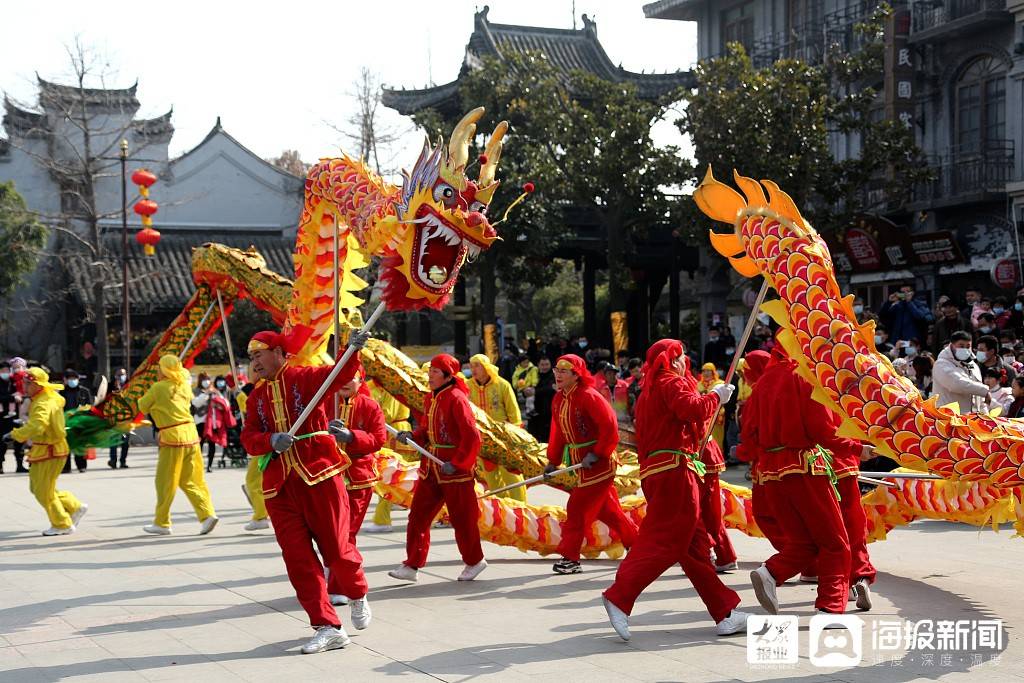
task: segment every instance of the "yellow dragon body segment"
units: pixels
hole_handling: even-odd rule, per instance
[[[781,325],[780,341],[798,365],[798,371],[814,388],[814,398],[844,417],[840,435],[871,443],[877,450],[911,468],[930,471],[952,480],[987,483],[996,488],[1012,489],[1018,499],[1024,479],[1024,423],[987,414],[960,415],[954,407],[937,405],[935,397],[925,401],[914,385],[895,370],[889,360],[875,350],[873,321],[859,326],[852,308],[853,295],[842,297],[827,245],[800,213],[792,199],[770,180],[760,183],[733,173],[746,198],[714,178],[710,170],[693,196],[699,208],[711,218],[734,226],[733,234],[711,234],[712,245],[744,276],[763,275],[780,297],[762,307]]]

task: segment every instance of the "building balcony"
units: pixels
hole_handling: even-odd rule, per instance
[[[1006,0],[919,0],[913,3],[912,10],[913,14],[909,41],[919,43],[961,36],[1013,22],[1013,15],[1007,11]]]
[[[920,185],[914,189],[911,210],[993,200],[1005,195],[1007,183],[1015,181],[1015,146],[1013,140],[991,140],[980,146],[968,146],[955,149],[945,154],[929,157],[929,166],[933,169],[935,176],[934,180]]]

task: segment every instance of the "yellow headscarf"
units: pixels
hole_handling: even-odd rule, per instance
[[[160,371],[165,378],[176,384],[186,385],[191,383],[191,376],[189,371],[183,367],[179,358],[172,354],[167,354],[160,357],[159,363]]]
[[[703,365],[701,369],[703,371],[709,370],[713,372],[717,375],[717,368],[713,363],[709,362]]]
[[[491,382],[497,382],[499,375],[499,369],[490,361],[489,357],[483,354],[475,354],[470,359],[470,363],[478,363],[482,366],[489,377]]]
[[[63,388],[63,385],[49,382],[49,375],[42,367],[32,367],[27,369],[26,373],[31,378],[33,383],[43,389],[52,389],[59,390]]]

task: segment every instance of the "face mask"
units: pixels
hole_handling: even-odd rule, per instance
[[[957,348],[954,350],[954,354],[957,360],[964,362],[970,360],[971,356],[971,350],[968,348]]]
[[[726,354],[729,355],[733,355],[735,352],[735,348],[730,347],[726,349]]]
[[[988,353],[985,351],[977,351],[975,356],[977,361],[980,363],[985,363],[988,358]]]
[[[226,382],[222,381],[215,382],[215,386],[219,389],[224,389],[226,386]]]
[[[991,332],[992,330],[991,326],[983,326],[979,328],[979,331],[986,334]]]
[[[864,306],[858,304],[853,306],[853,310],[856,315],[861,315],[863,312]]]
[[[1024,310],[1024,303],[1020,302],[1016,302],[1014,305],[1014,309],[1017,311],[1021,311]]]
[[[79,380],[75,379],[68,379],[67,384],[68,388],[77,388],[79,385]]]
[[[918,354],[918,349],[915,347],[911,346],[906,348],[906,356],[911,357],[916,356],[917,352]]]
[[[579,340],[578,345],[581,349],[583,348],[587,348],[588,344],[588,340]]]
[[[0,380],[4,380],[5,381],[9,380],[11,376],[9,372],[3,372],[5,373],[0,373]]]
[[[994,307],[992,312],[998,315],[1002,314],[1005,310],[1003,307]]]
[[[709,336],[709,342],[713,343],[718,341],[719,337],[717,336]]]
[[[465,369],[462,371],[463,375],[467,378],[471,378],[472,377],[472,373],[471,369]]]
[[[882,343],[883,339],[881,335],[875,335],[874,337],[874,341],[876,345],[876,346]]]
[[[206,388],[208,388],[210,384],[209,380],[203,379],[200,383],[201,387],[205,389]]]
[[[118,375],[119,379],[123,381],[127,379],[127,373],[121,373]]]
[[[769,323],[769,315],[765,313],[760,313],[757,315],[757,319],[761,324],[766,325]]]

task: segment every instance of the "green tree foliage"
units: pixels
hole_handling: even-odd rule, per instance
[[[833,45],[821,66],[794,60],[781,60],[765,68],[756,69],[740,44],[731,44],[725,56],[700,63],[695,70],[697,86],[687,97],[686,111],[676,125],[693,140],[698,164],[697,182],[710,164],[720,179],[729,181],[732,168],[749,177],[773,179],[795,199],[807,218],[821,232],[844,228],[856,213],[884,211],[907,200],[914,185],[931,177],[911,132],[902,123],[871,115],[879,108],[878,91],[884,68],[884,25],[890,9],[884,4],[854,30],[859,49],[847,52]],[[853,159],[835,160],[829,145],[831,135],[849,135],[860,140],[861,153]],[[690,225],[707,224],[698,219],[692,202],[686,203],[694,218]],[[884,184],[888,192],[867,192]]]
[[[4,299],[23,283],[26,275],[35,269],[41,252],[45,245],[48,233],[46,228],[27,207],[23,199],[15,189],[13,182],[0,183],[0,254],[3,254],[3,266],[0,270],[0,299]]]

